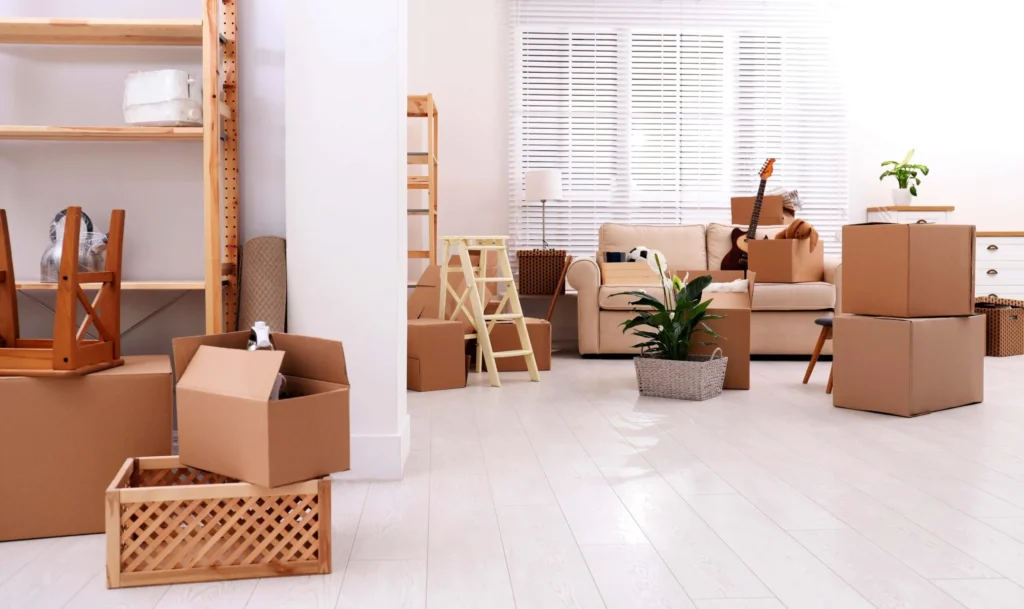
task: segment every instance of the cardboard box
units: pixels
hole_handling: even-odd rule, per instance
[[[912,318],[970,315],[974,314],[975,227],[963,225],[869,223],[845,226],[843,230],[842,301],[841,309],[844,313]]]
[[[598,263],[601,273],[601,285],[622,286],[651,285],[660,285],[658,275],[647,262],[618,262],[612,263],[600,261]]]
[[[834,319],[833,401],[837,407],[879,412],[909,417],[955,407],[982,402],[985,347],[985,316],[921,318],[916,319],[841,315]]]
[[[763,196],[761,211],[759,217],[759,226],[771,226],[788,224],[784,208],[782,195]],[[750,225],[756,197],[750,196],[743,197],[732,197],[731,202],[731,224]]]
[[[810,249],[811,239],[768,239],[748,242],[748,269],[756,273],[758,281],[764,283],[794,283],[822,281],[824,276],[824,245],[820,240],[814,251]]]
[[[440,279],[441,269],[439,265],[429,265],[416,283],[407,305],[407,319],[439,319],[440,291]],[[474,333],[473,327],[463,311],[456,311],[456,298],[448,294],[446,300],[446,320],[456,319],[463,322],[464,333]],[[477,286],[480,292],[481,302],[486,305],[494,295],[497,284],[480,282]],[[465,288],[465,278],[461,272],[448,273],[450,285],[459,295]],[[494,277],[498,274],[496,256],[491,255],[486,272],[488,277]],[[453,256],[449,261],[450,269],[459,266],[459,257]],[[471,258],[477,265],[480,257],[474,254]],[[464,306],[469,307],[467,298]]]
[[[704,275],[711,275],[715,283],[725,283],[746,277],[748,281],[748,292],[704,293],[704,300],[712,299],[712,303],[708,310],[709,314],[724,315],[725,319],[711,320],[706,323],[723,338],[718,340],[718,345],[722,350],[724,356],[729,358],[726,373],[724,389],[750,389],[751,306],[756,277],[754,272],[732,271],[682,270],[673,273],[683,279],[688,273],[691,279]],[[695,345],[690,348],[692,354],[712,354],[716,347],[708,345]]]
[[[45,537],[100,533],[104,531],[104,494],[110,481],[129,457],[171,454],[173,387],[170,360],[165,356],[127,356],[123,366],[79,377],[56,379],[13,377],[0,378],[0,486],[0,541]]]
[[[276,351],[246,351],[248,331],[225,334],[173,339],[177,395],[179,457],[184,464],[268,488],[306,480],[350,469],[349,384],[341,342],[281,333],[271,334]],[[290,398],[271,401],[269,396],[279,371],[286,377]]]
[[[539,371],[547,371],[551,369],[551,323],[545,320],[532,318],[525,318],[527,330]],[[513,323],[497,323],[489,335],[493,351],[512,351],[521,349],[518,333]],[[526,358],[522,357],[496,358],[497,372],[527,371]]]
[[[407,349],[407,388],[416,391],[430,391],[461,388],[466,387],[467,371],[465,357],[465,341],[462,323],[457,321],[443,321],[435,319],[408,320]]]

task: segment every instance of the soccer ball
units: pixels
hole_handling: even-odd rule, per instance
[[[646,261],[651,252],[646,246],[638,246],[630,250],[627,254],[627,261],[631,262]]]
[[[657,274],[658,270],[658,263],[660,260],[661,270],[664,274],[668,269],[668,263],[664,256],[660,251],[642,246],[636,246],[627,253],[626,259],[630,262],[635,262],[646,261]]]

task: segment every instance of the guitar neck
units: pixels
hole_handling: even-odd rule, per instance
[[[751,216],[751,220],[747,235],[748,239],[752,240],[756,238],[756,232],[763,200],[767,179],[761,179],[755,202]]]

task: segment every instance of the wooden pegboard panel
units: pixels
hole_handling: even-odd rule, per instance
[[[231,332],[237,329],[239,302],[239,204],[240,183],[239,179],[237,57],[238,42],[237,13],[238,0],[225,0],[222,4],[222,32],[227,42],[222,45],[220,72],[226,84],[222,93],[223,99],[230,111],[230,116],[223,120],[222,127],[225,138],[222,144],[222,203],[224,226],[224,261],[228,270],[224,296],[225,318],[225,331]]]

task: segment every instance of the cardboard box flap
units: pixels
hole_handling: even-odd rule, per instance
[[[437,310],[439,303],[440,267],[436,265],[428,265],[416,283],[407,305],[407,319],[438,317]]]
[[[285,351],[251,351],[202,345],[198,349],[176,385],[180,389],[186,389],[219,395],[262,401],[268,401],[285,356]]]
[[[271,339],[276,349],[285,353],[281,372],[285,375],[327,382],[340,385],[349,385],[344,351],[342,342],[319,338],[287,334],[271,334]]]
[[[191,361],[201,346],[207,346],[231,349],[246,349],[250,331],[240,331],[231,333],[175,338],[172,341],[174,360],[174,372],[176,381],[180,380]]]

